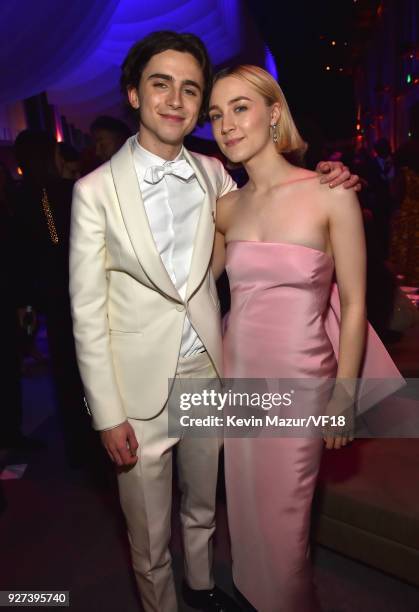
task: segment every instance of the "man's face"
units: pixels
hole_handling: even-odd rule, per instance
[[[63,167],[61,177],[73,180],[78,180],[81,176],[81,170],[79,161],[65,161]]]
[[[121,147],[124,143],[124,139],[116,133],[105,129],[97,129],[92,133],[94,141],[96,156],[103,162],[108,161]]]
[[[146,66],[142,74],[138,89],[132,88],[128,93],[131,106],[140,110],[140,131],[139,140],[141,145],[157,153],[163,147],[181,145],[185,136],[193,130],[197,122],[202,102],[204,84],[202,71],[196,59],[189,53],[167,50],[152,57]]]

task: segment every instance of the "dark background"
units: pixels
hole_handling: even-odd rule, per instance
[[[247,7],[276,61],[279,80],[293,113],[297,119],[304,117],[304,121],[310,120],[317,125],[327,139],[334,140],[354,136],[356,122],[356,111],[353,84],[353,71],[377,17],[378,2],[374,0],[355,2],[351,0],[292,1],[271,3],[258,0],[246,0]]]

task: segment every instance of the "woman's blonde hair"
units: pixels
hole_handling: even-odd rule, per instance
[[[301,137],[295,124],[288,105],[282,90],[277,82],[266,70],[254,65],[238,65],[238,66],[222,70],[215,76],[214,83],[223,78],[230,76],[234,76],[248,82],[265,100],[268,106],[279,103],[281,109],[281,113],[279,121],[275,129],[277,138],[276,146],[278,153],[288,153],[302,160],[307,149],[307,145]]]

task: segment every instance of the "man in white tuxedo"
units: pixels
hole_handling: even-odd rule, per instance
[[[168,438],[167,417],[168,380],[176,377],[207,378],[222,376],[222,360],[219,303],[210,264],[214,235],[216,199],[237,187],[218,160],[189,152],[183,145],[183,140],[205,116],[212,78],[210,62],[204,44],[194,35],[157,31],[133,46],[122,66],[122,85],[133,108],[138,110],[139,130],[109,161],[76,183],[73,202],[70,262],[70,288],[78,362],[93,423],[111,459],[118,465],[118,482],[121,504],[126,518],[135,574],[145,612],[175,612],[177,604],[169,551],[172,474],[172,447],[177,444],[177,463],[181,493],[181,520],[185,559],[184,596],[190,606],[203,610],[237,610],[233,601],[214,585],[212,570],[212,538],[215,528],[215,501],[220,440],[214,439]],[[325,167],[330,181],[350,186],[356,182],[340,164]]]

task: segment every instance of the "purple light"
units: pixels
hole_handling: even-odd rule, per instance
[[[7,52],[0,53],[0,72],[2,76],[2,87],[0,93],[0,105],[6,105],[45,91],[50,104],[57,108],[57,112],[79,128],[87,131],[91,121],[99,114],[122,116],[125,102],[119,90],[120,65],[132,44],[153,31],[164,29],[195,33],[203,39],[215,67],[236,62],[245,46],[248,53],[249,41],[243,38],[243,3],[239,0],[103,0],[71,0],[42,0],[42,11],[37,4],[24,0],[23,4],[10,0],[1,2],[0,38],[8,41]],[[256,42],[255,57],[260,58],[260,43]],[[274,62],[271,58],[269,71],[276,75]],[[28,57],[31,61],[31,70],[27,70]],[[208,126],[203,132],[209,135]]]
[[[265,48],[265,67],[268,72],[272,75],[275,80],[278,80],[278,74],[276,65],[275,60],[271,52],[267,46]]]
[[[119,0],[117,7],[109,20],[107,31],[91,54],[74,66],[73,70],[63,73],[62,78],[52,83],[48,89],[48,99],[60,108],[61,112],[71,119],[76,115],[75,122],[80,125],[80,116],[93,117],[98,114],[119,114],[121,106],[121,97],[118,85],[121,64],[130,47],[141,38],[153,31],[165,29],[171,29],[182,32],[193,32],[202,38],[208,48],[212,62],[217,65],[227,62],[240,52],[242,42],[240,35],[240,0],[162,0],[147,3],[136,0]]]

